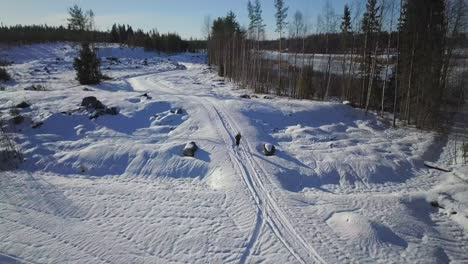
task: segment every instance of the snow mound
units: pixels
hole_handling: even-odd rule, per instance
[[[372,250],[384,246],[396,246],[404,248],[407,247],[407,242],[394,233],[391,229],[383,225],[371,221],[363,215],[352,212],[342,212],[333,214],[327,221],[327,224],[333,229],[335,233],[343,239],[351,243],[360,245],[358,246],[365,250]]]
[[[421,160],[425,152],[432,143],[434,138],[431,134],[405,129],[392,129],[387,125],[383,123],[373,114],[365,115],[363,111],[351,108],[340,103],[298,102],[280,102],[273,107],[267,103],[256,102],[245,108],[244,114],[253,120],[252,124],[266,134],[260,139],[282,148],[275,163],[286,168],[277,175],[284,188],[293,191],[300,191],[304,189],[327,185],[331,188],[337,186],[341,188],[369,188],[374,184],[379,184],[393,182],[403,182],[409,179],[423,168]],[[301,171],[293,174],[292,171]]]

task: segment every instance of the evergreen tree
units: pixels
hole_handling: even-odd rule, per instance
[[[117,27],[117,25],[115,24],[113,24],[110,34],[111,35],[110,38],[111,42],[118,43],[119,41],[119,33]]]
[[[259,0],[256,0],[255,3],[254,9],[255,21],[255,25],[257,36],[257,40],[260,40],[260,37],[264,32],[265,25],[263,23],[262,12],[261,5]]]
[[[342,68],[343,76],[345,76],[345,80],[343,81],[342,86],[341,99],[345,99],[349,89],[349,83],[351,79],[351,67],[353,67],[352,54],[348,64],[347,58],[350,40],[349,40],[351,33],[352,29],[351,18],[351,13],[348,5],[345,4],[343,13],[342,20],[340,27],[342,35],[342,47],[344,56],[343,57]],[[350,68],[346,71],[346,67]]]
[[[281,72],[282,62],[281,58],[282,46],[282,37],[284,30],[287,25],[286,19],[287,17],[288,7],[284,7],[284,0],[275,0],[275,6],[276,10],[275,14],[276,22],[276,30],[279,34],[279,65],[278,70],[279,68],[278,79],[278,85],[277,94],[281,94],[282,93]]]
[[[377,6],[377,0],[368,0],[367,4],[366,5],[366,11],[363,16],[362,23],[362,31],[365,33],[374,33],[379,31],[380,27],[380,15],[379,13],[380,7]]]
[[[74,67],[77,73],[77,78],[80,83],[84,85],[91,84],[96,84],[100,83],[102,76],[100,70],[100,60],[97,56],[96,52],[90,49],[89,43],[82,43],[81,49],[79,55],[79,57],[75,58],[74,63]]]
[[[345,4],[344,9],[343,17],[342,18],[342,22],[340,27],[341,31],[344,34],[349,34],[352,28],[351,21],[351,13],[348,4]]]
[[[74,5],[73,7],[69,8],[68,13],[69,11],[70,18],[67,19],[68,23],[68,29],[73,30],[83,31],[87,29],[88,22],[88,18],[87,17],[83,11],[78,5]]]
[[[380,31],[381,25],[380,21],[381,17],[380,10],[381,7],[377,6],[377,0],[368,0],[366,6],[366,11],[363,16],[361,28],[363,32],[364,36],[363,59],[364,61],[361,65],[363,74],[361,90],[361,94],[360,105],[366,108],[366,114],[369,107],[372,88],[375,85],[374,78],[378,78],[379,74],[375,74],[378,70],[376,55],[378,47],[377,42],[377,35]]]
[[[249,24],[248,31],[251,38],[254,34],[254,32],[256,24],[256,20],[254,12],[254,8],[250,0],[249,0],[247,4],[247,8],[249,21]]]

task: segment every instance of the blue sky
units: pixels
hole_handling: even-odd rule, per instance
[[[18,24],[31,24],[66,25],[67,7],[77,4],[84,9],[92,9],[96,15],[96,23],[99,29],[106,30],[110,28],[113,23],[123,23],[132,25],[134,29],[139,28],[146,30],[155,28],[162,32],[178,32],[182,37],[187,38],[191,37],[198,38],[202,37],[202,27],[205,16],[209,15],[212,19],[224,15],[230,10],[234,11],[241,25],[248,25],[246,8],[247,0],[135,0],[131,1],[107,0],[0,0],[0,22],[7,25]],[[289,15],[288,19],[292,19],[294,12],[299,9],[308,19],[310,24],[316,25],[316,17],[323,8],[325,0],[285,0],[289,8]],[[272,39],[276,36],[274,29],[274,0],[260,0],[263,8],[263,17],[267,26],[267,37]],[[336,13],[341,14],[345,3],[352,3],[357,0],[330,0],[335,9]]]

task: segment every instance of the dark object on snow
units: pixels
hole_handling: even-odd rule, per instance
[[[32,124],[31,128],[35,129],[41,127],[43,124],[43,122],[41,121],[37,122],[36,122]]]
[[[349,101],[343,101],[342,104],[350,106],[354,108],[359,108],[359,105],[356,103]]]
[[[83,98],[81,105],[82,106],[89,108],[97,109],[105,109],[104,103],[103,105],[97,98],[93,96],[90,96],[88,97]]]
[[[150,100],[153,98],[147,94],[149,93],[145,93],[141,95],[141,97],[145,97],[149,100]]]
[[[263,151],[266,156],[273,156],[275,153],[276,149],[274,145],[268,143],[263,145]]]
[[[11,77],[6,70],[7,69],[1,68],[0,69],[0,81],[7,81],[11,80]]]
[[[432,207],[444,209],[444,207],[443,207],[436,201],[431,201],[430,203]]]
[[[198,149],[198,146],[193,141],[188,143],[187,143],[183,151],[183,155],[189,157],[194,157],[195,153]]]
[[[16,108],[26,108],[30,107],[30,103],[29,105],[28,103],[24,101],[16,105]]]
[[[17,125],[21,124],[24,120],[24,117],[21,115],[17,115],[12,118],[14,119],[12,119],[14,124]]]
[[[271,96],[266,95],[262,97],[265,99],[270,99],[270,100],[274,98]]]
[[[239,98],[250,99],[252,98],[250,96],[246,94],[243,94],[239,96],[241,97]]]
[[[119,114],[119,109],[116,107],[111,107],[109,108],[108,108],[105,110],[106,114],[112,115],[116,115]]]
[[[176,114],[180,115],[183,114],[183,109],[179,108],[175,109],[170,110],[170,112]]]
[[[424,166],[428,167],[429,168],[434,169],[445,172],[451,172],[452,170],[452,168],[450,168],[444,167],[434,163],[430,162],[424,162]]]
[[[236,146],[239,146],[241,137],[242,137],[240,133],[238,133],[235,137],[236,142]]]
[[[251,98],[260,98],[256,95],[251,95]]]
[[[46,90],[45,87],[39,84],[34,84],[36,85],[33,85],[29,87],[24,88],[24,90],[35,91],[44,91]]]
[[[86,87],[82,89],[84,90],[82,91],[94,91],[91,89]]]
[[[106,59],[111,62],[115,62],[116,64],[121,62],[120,61],[118,58],[114,57],[107,57]]]

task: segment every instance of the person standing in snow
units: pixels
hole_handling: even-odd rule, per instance
[[[237,133],[236,137],[235,135],[236,142],[236,146],[239,146],[241,137],[241,134],[239,133]]]

